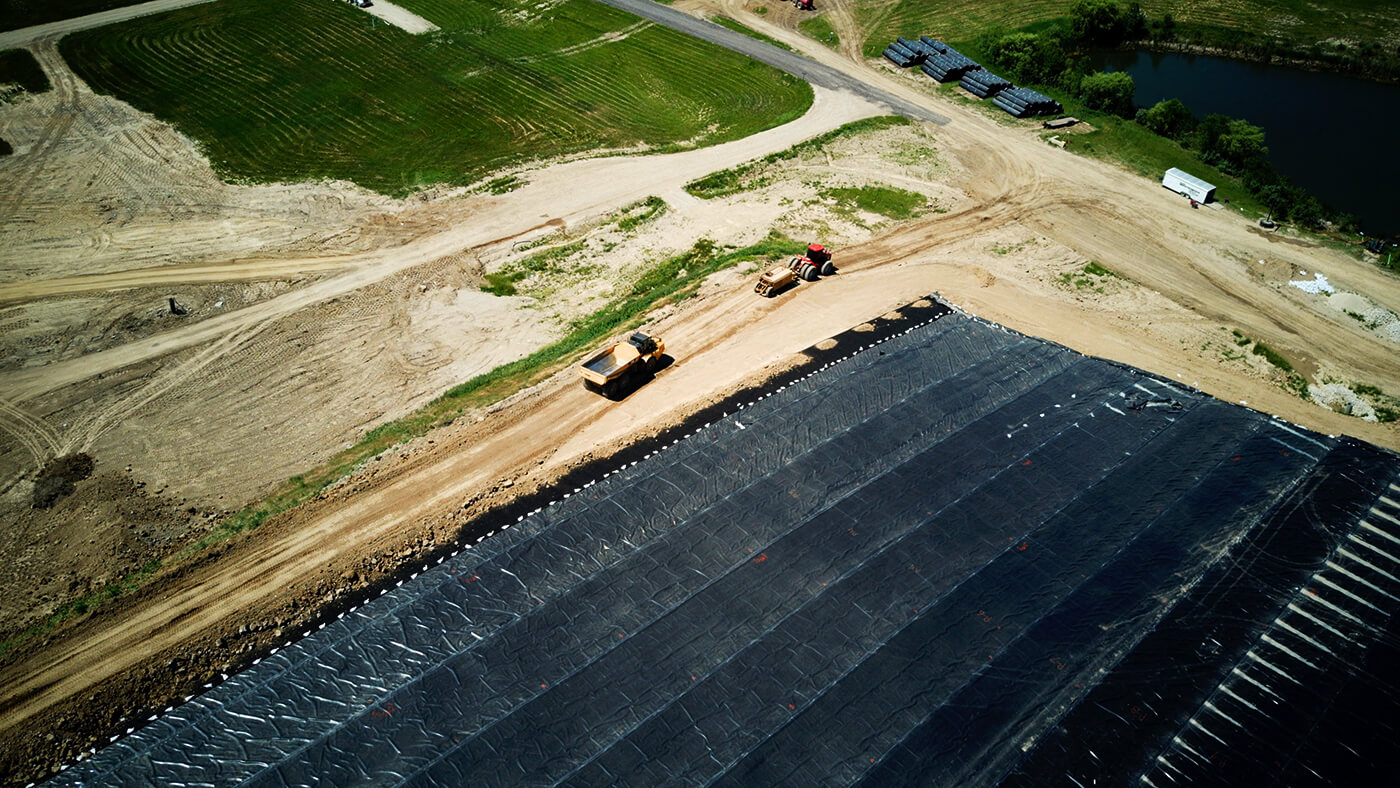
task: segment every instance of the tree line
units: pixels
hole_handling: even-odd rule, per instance
[[[1175,24],[1169,13],[1156,20],[1148,19],[1137,2],[1122,7],[1114,0],[1075,0],[1066,19],[1039,33],[988,31],[977,43],[997,70],[1020,83],[1056,87],[1078,98],[1088,108],[1121,116],[1194,152],[1200,160],[1240,179],[1244,188],[1268,208],[1276,218],[1315,228],[1329,222],[1351,228],[1356,220],[1336,214],[1278,172],[1270,159],[1263,129],[1244,120],[1213,113],[1198,120],[1183,102],[1173,98],[1143,109],[1134,104],[1135,83],[1125,72],[1094,72],[1087,51],[1174,35]]]

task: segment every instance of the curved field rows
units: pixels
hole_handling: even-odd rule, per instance
[[[68,37],[63,42],[64,55],[89,84],[166,119],[202,143],[224,176],[267,181],[324,177],[349,180],[382,192],[400,193],[430,182],[470,184],[495,169],[529,160],[601,148],[647,145],[708,144],[746,136],[796,116],[811,102],[811,89],[800,81],[742,57],[583,0],[571,0],[543,11],[503,9],[493,15],[470,3],[447,14],[443,7],[405,4],[445,28],[428,36],[413,36],[391,27],[365,25],[365,15],[348,6],[311,0],[250,0],[236,4],[210,4]]]

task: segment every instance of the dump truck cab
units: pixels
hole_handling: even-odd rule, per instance
[[[617,343],[588,357],[580,364],[579,371],[585,387],[610,399],[619,398],[657,369],[664,353],[664,344],[660,339],[638,332],[631,335],[626,341]]]

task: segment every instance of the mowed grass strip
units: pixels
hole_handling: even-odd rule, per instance
[[[1396,44],[1394,31],[1400,30],[1400,4],[1388,0],[1219,0],[1210,3],[1197,0],[1140,0],[1140,6],[1147,16],[1156,20],[1169,13],[1178,25],[1241,31],[1266,35],[1288,44],[1305,47],[1322,40],[1338,38],[1389,42],[1391,48]],[[867,34],[862,49],[867,56],[876,57],[896,36],[915,37],[923,34],[953,42],[971,42],[987,30],[1012,30],[1068,16],[1070,4],[1067,0],[1006,0],[994,3],[953,0],[949,2],[874,0],[858,0],[857,16]],[[1118,3],[1126,9],[1128,1]]]
[[[65,37],[60,44],[65,58],[90,85],[167,120],[198,141],[224,178],[257,182],[329,178],[351,181],[396,196],[431,183],[469,185],[494,171],[528,161],[598,149],[647,145],[662,149],[713,144],[743,137],[798,117],[811,105],[812,93],[808,84],[752,60],[586,0],[569,0],[540,11],[530,4],[407,0],[402,4],[444,28],[428,35],[413,36],[346,4],[321,0],[244,0],[207,4]]]

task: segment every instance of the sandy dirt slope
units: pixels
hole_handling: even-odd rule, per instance
[[[1396,279],[1308,241],[1265,234],[1231,211],[1194,210],[1158,186],[1045,144],[1033,123],[1007,125],[930,93],[927,80],[813,45],[792,31],[798,13],[784,4],[761,17],[725,6],[748,25],[953,121],[882,137],[883,153],[842,149],[824,161],[800,162],[770,187],[721,201],[698,201],[680,190],[685,181],[775,150],[878,109],[852,96],[823,90],[806,119],[726,146],[667,157],[587,159],[525,172],[527,186],[504,196],[437,194],[395,202],[337,184],[239,188],[218,183],[189,142],[153,120],[85,90],[46,43],[36,48],[58,89],[0,112],[0,133],[25,147],[0,166],[1,286],[0,469],[0,501],[23,532],[2,550],[26,555],[7,586],[40,588],[23,603],[40,608],[90,586],[103,567],[160,555],[275,482],[323,458],[368,427],[411,410],[456,382],[541,345],[638,268],[707,234],[722,243],[752,243],[774,225],[837,245],[841,274],[767,302],[751,295],[749,273],[717,274],[695,299],[657,315],[652,325],[678,361],[628,400],[614,404],[583,393],[570,373],[381,457],[318,499],[129,598],[10,657],[0,669],[0,747],[13,774],[33,774],[287,636],[316,609],[452,540],[470,517],[680,417],[837,332],[931,292],[1008,326],[1143,368],[1325,432],[1400,448],[1398,430],[1329,411],[1287,392],[1266,362],[1238,351],[1231,330],[1269,343],[1311,377],[1389,385],[1400,378],[1396,341],[1286,282],[1317,272],[1379,309],[1400,313]],[[547,238],[589,240],[572,286],[504,300],[478,292],[481,276],[528,253],[515,247]],[[893,229],[834,215],[811,185],[873,182],[920,191],[934,211]],[[96,456],[98,471],[50,511],[26,508],[37,466],[74,449]],[[606,233],[606,214],[654,193],[668,200],[668,214],[633,237]],[[1075,285],[1091,259],[1119,276]],[[851,14],[836,13],[842,41],[858,40]],[[100,188],[86,186],[82,174],[112,161]],[[56,566],[43,547],[60,543],[73,565]],[[106,193],[122,216],[109,224],[100,202]],[[189,307],[182,318],[164,309],[168,296]],[[44,571],[62,579],[40,589]]]

